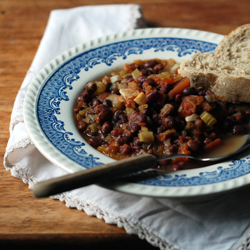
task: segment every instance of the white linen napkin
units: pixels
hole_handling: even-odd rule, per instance
[[[141,197],[114,192],[91,184],[91,186],[78,189],[53,197],[65,202],[67,207],[75,207],[80,210],[84,210],[87,214],[96,216],[105,220],[105,222],[115,224],[119,227],[124,227],[129,234],[135,234],[146,240],[151,244],[161,249],[190,250],[207,250],[250,249],[248,245],[250,241],[250,200],[248,196],[250,192],[250,188],[230,193],[208,200],[187,201],[168,199],[159,199],[147,197]],[[7,170],[10,170],[13,176],[20,178],[32,188],[33,183],[67,174],[66,172],[52,164],[40,154],[33,144],[28,135],[23,122],[22,107],[25,94],[28,86],[34,77],[45,64],[62,52],[74,46],[98,37],[139,27],[143,27],[145,23],[142,16],[140,6],[132,4],[126,5],[114,5],[88,6],[69,9],[52,11],[43,37],[35,57],[17,95],[10,122],[10,135],[4,159],[4,164]]]

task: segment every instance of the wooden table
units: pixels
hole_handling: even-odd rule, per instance
[[[72,248],[93,249],[102,248],[117,249],[119,244],[119,249],[156,249],[148,243],[126,233],[125,230],[112,225],[108,225],[103,221],[94,217],[87,216],[84,212],[67,208],[62,202],[49,199],[35,199],[27,186],[19,179],[14,178],[2,165],[0,169],[0,249],[7,245],[8,249],[18,247],[34,246],[38,249],[59,247],[63,249]],[[54,9],[70,8],[89,4],[93,5],[104,4],[101,0],[83,0],[60,1],[52,0],[44,0],[40,1],[30,0],[21,1],[17,0],[0,0],[0,7],[0,124],[1,129],[0,138],[0,149],[2,162],[9,135],[9,125],[12,108],[18,90],[33,59],[46,26],[50,11]],[[237,1],[233,0],[193,0],[189,1],[183,0],[138,0],[133,2],[141,5],[146,19],[150,27],[178,27],[198,29],[225,34],[240,25],[250,22],[249,12],[250,6],[250,0]],[[119,0],[105,1],[105,4],[132,2],[126,0],[119,2]]]

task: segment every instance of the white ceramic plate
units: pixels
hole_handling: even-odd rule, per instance
[[[26,126],[32,140],[41,153],[53,163],[69,172],[73,172],[114,161],[98,152],[86,143],[78,132],[74,122],[73,111],[76,98],[87,82],[95,80],[128,62],[132,62],[135,59],[142,59],[159,58],[163,59],[174,58],[178,61],[184,60],[197,51],[206,52],[213,52],[223,36],[218,34],[195,30],[171,28],[163,28],[161,29],[141,29],[104,37],[72,48],[54,59],[42,69],[30,85],[26,95],[24,106],[24,117]],[[218,193],[240,187],[250,183],[250,164],[247,156],[238,160],[223,163],[197,169],[180,171],[158,176],[152,170],[145,173],[146,177],[139,180],[129,176],[124,180],[105,186],[118,191],[139,195],[162,197],[182,197],[195,196]]]

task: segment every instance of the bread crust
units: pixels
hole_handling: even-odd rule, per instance
[[[245,24],[241,26],[240,26],[233,30],[227,35],[225,35],[215,50],[215,55],[219,55],[223,53],[224,49],[227,48],[229,40],[236,40],[238,36],[238,38],[239,38],[245,35],[245,32],[250,30],[250,24]]]
[[[250,79],[245,78],[241,77],[240,78],[232,77],[225,77],[221,76],[223,77],[218,77],[214,85],[211,89],[212,91],[218,99],[228,102],[237,103],[245,102],[246,103],[250,103]],[[223,86],[227,86],[226,88]]]
[[[247,65],[250,63],[250,24],[246,24],[237,28],[224,37],[215,50],[215,54],[207,53],[203,53],[198,52],[185,62],[182,62],[180,66],[179,73],[184,77],[188,77],[190,80],[191,86],[199,90],[211,90],[219,100],[235,103],[245,102],[250,104],[250,66]]]

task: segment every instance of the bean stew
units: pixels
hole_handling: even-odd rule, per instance
[[[214,94],[209,91],[198,90],[190,86],[190,80],[178,74],[179,64],[173,59],[164,60],[156,59],[149,60],[136,60],[129,64],[125,64],[122,69],[114,71],[98,80],[88,82],[77,98],[74,113],[78,129],[88,143],[103,154],[117,160],[146,153],[158,156],[168,155],[177,153],[182,154],[194,155],[202,153],[223,145],[225,138],[231,135],[239,135],[249,133],[249,125],[250,111],[237,105],[217,100]],[[189,159],[183,157],[172,160],[161,161],[157,167],[174,171],[189,168]]]

